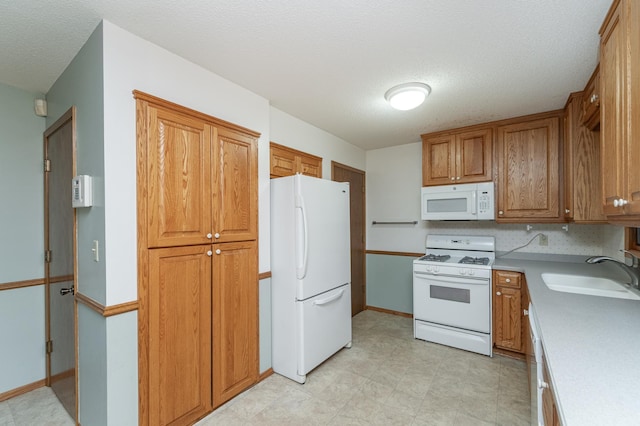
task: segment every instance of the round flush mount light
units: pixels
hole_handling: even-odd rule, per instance
[[[422,83],[414,82],[412,83],[407,83],[394,86],[385,93],[385,98],[393,108],[400,110],[410,110],[415,108],[422,104],[426,98],[430,93],[431,89],[429,85]]]

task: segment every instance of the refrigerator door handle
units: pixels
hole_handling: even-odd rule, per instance
[[[296,275],[297,279],[301,279],[305,278],[307,272],[308,254],[308,235],[307,222],[306,211],[303,197],[298,194],[297,199],[296,208],[300,210],[302,223],[303,227],[302,226],[303,235],[302,233],[303,241],[303,248],[302,265],[296,267]]]
[[[328,298],[320,300],[313,301],[313,305],[325,305],[330,303],[342,297],[344,293],[344,289],[341,290],[341,291],[334,295]]]

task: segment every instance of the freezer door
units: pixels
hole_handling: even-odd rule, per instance
[[[298,330],[299,334],[298,339],[299,344],[298,361],[298,374],[304,376],[309,372],[343,347],[350,344],[352,335],[351,324],[351,293],[350,284],[341,287],[307,300],[296,302],[300,321]]]
[[[350,235],[349,188],[348,184],[300,175],[296,175],[295,188],[296,198],[295,203],[296,213],[295,217],[296,235],[296,275],[297,281],[296,300],[304,300],[350,282]]]

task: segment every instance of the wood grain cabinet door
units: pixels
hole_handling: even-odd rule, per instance
[[[212,410],[211,383],[211,264],[211,245],[149,249],[149,287],[145,302],[148,313],[149,345],[148,386],[148,425],[191,424]]]
[[[257,242],[249,242],[229,243],[214,245],[213,266],[213,400],[216,407],[222,404],[257,382],[259,372],[258,347],[258,297]]]
[[[211,232],[211,160],[210,156],[211,142],[211,126],[203,121],[152,105],[147,105],[147,138],[146,176],[148,247],[163,247],[210,243],[208,236]]]
[[[255,240],[257,236],[257,143],[256,139],[236,131],[219,127],[214,130],[213,139],[213,193],[213,243],[222,242]]]
[[[496,346],[506,349],[518,352],[523,352],[522,327],[522,294],[520,289],[505,287],[496,287],[496,294],[494,298],[494,304],[495,337],[494,339]]]
[[[603,195],[604,211],[607,216],[623,215],[622,206],[614,206],[614,201],[624,198],[624,164],[623,160],[624,132],[624,124],[625,62],[625,39],[624,28],[620,12],[621,7],[617,7],[601,35],[600,54],[601,90],[601,162],[603,181]]]
[[[530,221],[534,219],[541,222],[557,222],[562,220],[559,210],[559,172],[560,168],[559,117],[551,117],[506,125],[498,127],[497,149],[498,171],[497,221],[507,222]]]
[[[422,149],[423,161],[423,186],[444,185],[455,183],[456,152],[455,135],[445,135],[445,136],[423,139]]]
[[[456,183],[468,183],[490,181],[492,178],[492,140],[493,134],[492,129],[484,129],[462,133],[456,135]]]

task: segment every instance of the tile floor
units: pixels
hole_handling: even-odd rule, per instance
[[[306,384],[302,385],[275,374],[227,403],[199,422],[199,426],[222,425],[409,425],[489,425],[528,426],[530,407],[525,363],[500,356],[488,357],[413,339],[411,319],[365,310],[353,318],[353,347],[341,351],[308,375]],[[47,425],[73,425],[72,421],[51,390],[45,387],[0,403],[0,426]]]
[[[353,317],[353,347],[341,351],[308,375],[306,384],[302,385],[275,374],[229,402],[197,424],[201,426],[220,425],[470,425],[530,425],[530,407],[526,363],[499,356],[488,357],[413,339],[412,319],[372,311],[365,311]]]

